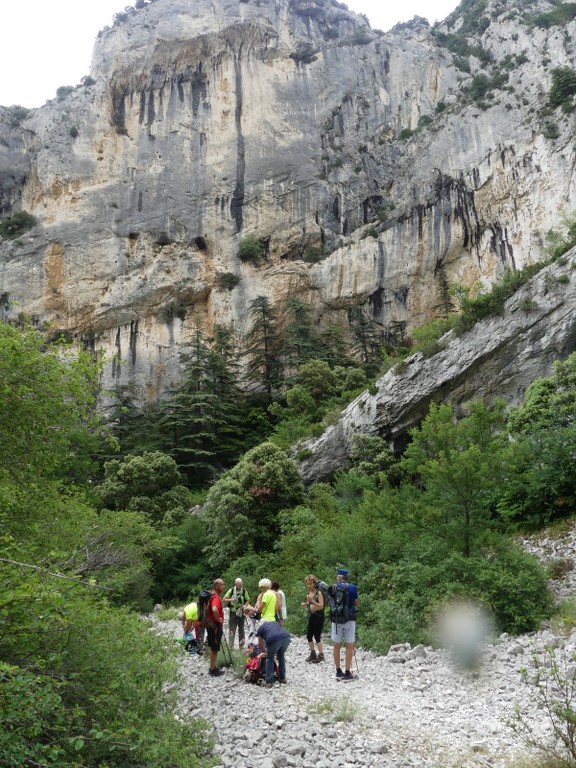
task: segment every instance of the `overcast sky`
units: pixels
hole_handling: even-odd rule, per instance
[[[2,25],[0,35],[0,104],[6,106],[17,104],[30,108],[40,106],[49,99],[54,98],[57,87],[64,85],[76,85],[89,71],[93,44],[99,30],[110,23],[114,14],[133,4],[132,0],[2,0]],[[400,21],[408,21],[415,15],[423,16],[431,22],[444,19],[458,4],[458,0],[405,0],[397,5],[387,0],[348,0],[347,5],[353,11],[367,15],[373,28],[386,31]]]

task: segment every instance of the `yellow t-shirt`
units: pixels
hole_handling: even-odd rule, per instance
[[[264,621],[276,621],[276,603],[277,599],[276,594],[273,590],[269,589],[262,595],[262,602],[261,619]]]

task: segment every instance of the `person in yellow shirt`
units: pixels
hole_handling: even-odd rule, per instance
[[[271,589],[271,581],[266,578],[260,580],[258,585],[260,590],[260,593],[256,602],[255,609],[261,616],[261,621],[276,621],[277,594]]]

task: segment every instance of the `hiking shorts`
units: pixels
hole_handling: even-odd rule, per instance
[[[223,632],[223,628],[222,624],[218,624],[214,629],[210,626],[206,628],[207,639],[207,643],[211,651],[217,652],[220,651],[221,643]]]
[[[332,623],[331,639],[333,643],[341,644],[344,643],[348,644],[349,643],[353,644],[355,641],[355,620],[351,620],[343,624],[338,624]]]

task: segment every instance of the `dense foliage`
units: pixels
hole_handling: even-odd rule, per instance
[[[210,764],[208,745],[197,724],[183,726],[174,719],[176,667],[171,649],[148,631],[146,623],[121,603],[136,603],[149,595],[153,559],[173,545],[153,524],[149,511],[138,508],[97,511],[88,481],[94,466],[91,455],[105,438],[93,411],[96,371],[87,356],[71,356],[64,347],[47,348],[44,338],[32,330],[18,330],[0,323],[0,647],[0,752],[3,766],[138,766],[199,766]],[[119,482],[115,499],[122,496]]]

